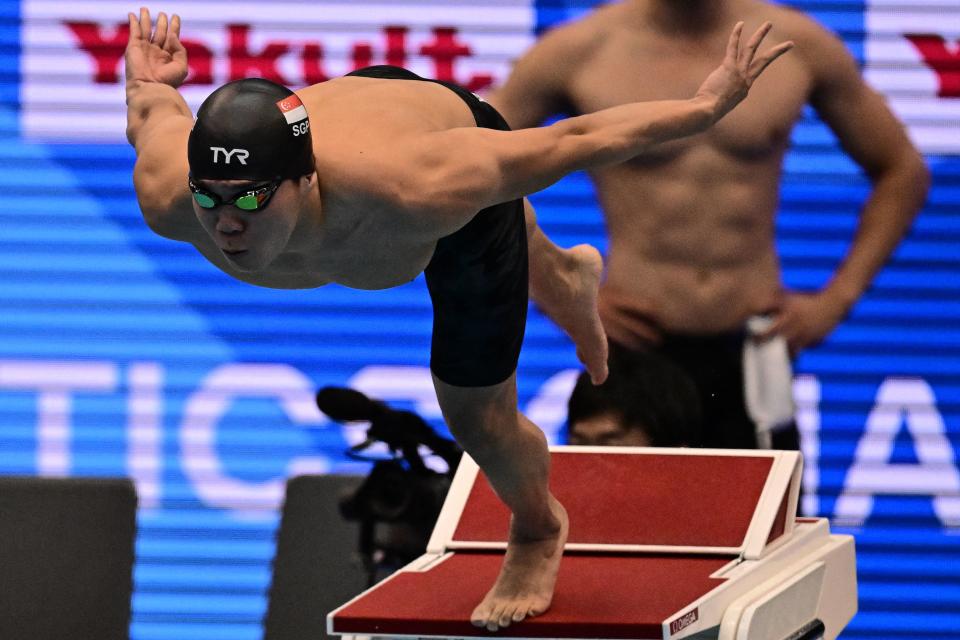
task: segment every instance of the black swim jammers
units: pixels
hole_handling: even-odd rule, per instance
[[[468,224],[438,242],[433,256],[424,273],[433,304],[433,328],[431,358],[431,370],[438,379],[453,386],[470,387],[492,386],[509,378],[516,369],[525,328],[528,298],[528,255],[523,203],[522,198],[480,210]],[[509,126],[498,112],[471,92],[452,83],[425,79],[403,68],[381,65],[357,70],[347,75],[387,79],[414,80],[435,82],[448,88],[462,98],[473,114],[478,127],[509,131]]]

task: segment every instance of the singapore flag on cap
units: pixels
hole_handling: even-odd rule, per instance
[[[307,112],[301,100],[296,94],[293,94],[277,102],[277,105],[283,113],[288,124],[295,124],[307,118]]]

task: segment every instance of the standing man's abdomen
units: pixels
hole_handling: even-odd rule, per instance
[[[629,184],[622,175],[615,189],[603,189],[603,180],[599,184],[610,237],[606,279],[601,290],[600,314],[611,337],[618,342],[643,337],[652,330],[681,333],[714,334],[740,329],[748,317],[775,309],[781,290],[780,269],[773,238],[773,221],[776,197],[765,180],[760,184],[720,175],[715,183],[699,184],[697,179],[685,179],[684,172],[665,171],[632,176]]]

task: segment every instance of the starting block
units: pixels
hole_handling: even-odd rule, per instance
[[[796,518],[802,463],[798,452],[565,446],[551,448],[551,491],[569,512],[570,530],[551,608],[544,614],[493,633],[470,625],[469,616],[497,577],[506,546],[509,515],[472,459],[464,455],[424,555],[328,615],[328,633],[353,637],[626,639],[811,640],[836,638],[857,610],[854,540],[851,536],[831,534],[826,518]]]

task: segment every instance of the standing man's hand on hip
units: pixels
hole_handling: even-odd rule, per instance
[[[815,293],[786,292],[780,307],[774,315],[774,321],[768,331],[757,337],[762,340],[780,334],[786,339],[791,355],[795,356],[802,350],[819,344],[832,332],[848,313],[849,309],[845,303],[830,294],[828,289]]]

